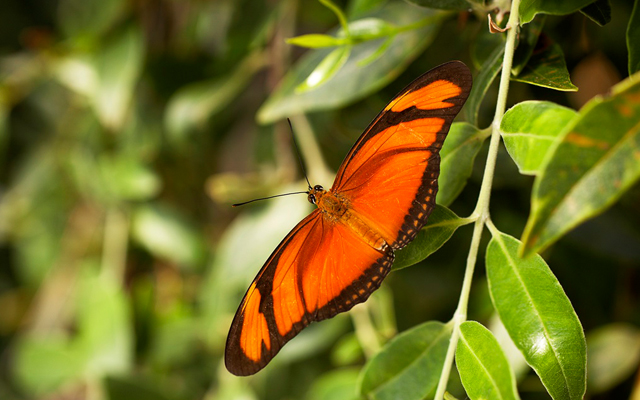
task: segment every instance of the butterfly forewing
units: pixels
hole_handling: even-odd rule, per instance
[[[338,172],[332,191],[342,194],[350,200],[352,208],[368,224],[378,230],[393,248],[401,248],[407,245],[424,225],[435,204],[440,162],[439,152],[453,120],[468,97],[472,82],[471,73],[462,62],[449,62],[426,73],[407,86],[375,119],[359,139],[345,159]]]
[[[450,62],[427,72],[404,89],[376,118],[358,140],[341,165],[332,188],[328,193],[335,199],[343,199],[341,214],[329,212],[326,207],[317,209],[297,225],[271,255],[247,291],[233,320],[226,345],[225,362],[228,370],[237,375],[250,375],[262,369],[290,339],[311,322],[329,318],[366,300],[378,287],[391,268],[395,249],[403,247],[413,239],[435,205],[440,159],[439,152],[451,124],[468,96],[471,86],[471,76],[467,67],[459,62]]]

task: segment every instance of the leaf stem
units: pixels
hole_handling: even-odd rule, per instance
[[[443,400],[460,334],[459,325],[467,319],[468,303],[472,280],[481,238],[485,223],[490,223],[489,207],[491,190],[500,140],[500,124],[506,108],[506,103],[516,38],[519,25],[519,6],[520,0],[513,0],[508,24],[509,28],[507,36],[497,102],[492,127],[491,139],[481,187],[477,204],[472,216],[476,217],[473,234],[467,261],[464,279],[458,306],[451,321],[453,328],[452,335],[436,392],[435,400]]]

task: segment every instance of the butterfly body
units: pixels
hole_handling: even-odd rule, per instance
[[[466,100],[471,88],[471,76],[467,67],[459,62],[451,62],[435,68],[419,77],[390,102],[359,138],[340,166],[331,189],[327,190],[318,185],[308,190],[308,200],[318,207],[288,234],[265,263],[245,295],[231,325],[225,352],[225,363],[229,371],[237,375],[250,375],[262,369],[284,345],[310,323],[332,317],[366,300],[379,286],[391,269],[396,250],[404,247],[417,235],[435,206],[440,162],[439,152],[453,120]]]

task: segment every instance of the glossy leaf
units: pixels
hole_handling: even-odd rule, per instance
[[[406,247],[396,252],[396,258],[392,267],[395,271],[415,264],[423,260],[436,251],[445,243],[449,240],[458,227],[469,222],[460,218],[450,210],[443,206],[437,205],[430,216],[426,225],[416,236],[416,238]]]
[[[478,74],[474,79],[473,86],[468,99],[464,107],[467,118],[471,124],[477,126],[478,122],[478,116],[481,104],[487,91],[498,74],[501,69],[504,55],[504,46],[497,46],[491,53],[484,63]]]
[[[581,9],[580,12],[596,23],[601,26],[608,24],[611,20],[611,6],[608,0],[597,0],[592,3]]]
[[[502,233],[495,233],[488,246],[486,256],[486,266],[490,292],[494,306],[510,336],[529,364],[536,372],[552,398],[556,400],[577,400],[583,398],[586,387],[586,347],[584,335],[580,322],[570,302],[559,283],[543,259],[537,254],[525,259],[518,257],[519,240]]]
[[[423,7],[446,10],[451,10],[466,11],[471,9],[471,4],[466,0],[406,0],[410,3]]]
[[[449,206],[458,196],[465,186],[468,179],[471,175],[476,156],[480,150],[484,141],[490,136],[490,130],[479,130],[472,125],[465,123],[454,123],[441,150],[441,170],[438,182],[439,188],[437,195],[437,203],[444,206]]]
[[[460,337],[455,356],[457,369],[468,396],[472,400],[491,399],[514,400],[519,399],[513,373],[504,353],[492,333],[476,321],[466,321],[460,325]]]
[[[640,329],[630,324],[617,323],[603,326],[594,331],[589,332],[587,336],[589,367],[587,377],[590,393],[601,393],[610,389],[624,381],[636,371],[640,361]]]
[[[630,76],[640,70],[640,0],[635,0],[632,13],[629,19],[626,36],[628,52],[628,67]]]
[[[420,400],[430,395],[433,396],[443,365],[451,333],[450,326],[434,321],[430,321],[402,333],[395,337],[377,354],[368,362],[362,371],[360,385],[360,393],[369,399],[384,400]]]
[[[546,159],[541,172],[534,183],[530,216],[523,235],[523,241],[526,252],[538,251],[546,247],[578,224],[602,212],[612,204],[640,178],[640,164],[637,159],[640,146],[640,83],[636,80],[627,80],[614,87],[612,96],[607,98],[598,97],[589,102],[567,128],[564,135]]]
[[[296,86],[295,90],[298,94],[318,87],[334,76],[347,61],[351,52],[351,46],[342,46],[335,49],[328,54],[309,75],[300,85]]]
[[[593,2],[595,0],[565,0],[561,1],[553,0],[523,0],[520,5],[520,21],[521,25],[528,23],[538,14],[565,15],[570,14],[577,11]]]
[[[571,81],[562,50],[558,44],[554,43],[550,43],[541,48],[536,48],[531,57],[518,76],[512,76],[511,80],[562,91],[577,91],[578,89]]]
[[[425,26],[395,35],[392,44],[388,46],[383,57],[378,57],[377,62],[370,63],[363,67],[358,64],[373,55],[386,39],[382,38],[353,45],[349,59],[335,74],[330,80],[312,90],[297,93],[294,89],[303,82],[326,56],[331,51],[327,49],[313,50],[304,55],[287,75],[259,110],[257,119],[261,123],[270,123],[282,118],[305,112],[336,108],[362,98],[389,83],[403,71],[409,63],[429,45],[434,38],[445,15],[443,13],[420,9],[405,4],[394,2],[374,12],[370,17],[383,19],[392,25],[401,26],[415,23],[428,17],[433,18]]]
[[[527,175],[537,175],[540,171],[540,167],[549,149],[564,131],[568,124],[577,114],[574,110],[549,102],[527,101],[517,104],[506,112],[502,119],[500,129],[507,151],[518,166],[520,173]]]

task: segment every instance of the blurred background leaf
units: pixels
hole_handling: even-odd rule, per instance
[[[348,36],[335,13],[316,0],[187,0],[183,1],[67,0],[2,0],[0,10],[0,399],[39,399],[341,399],[355,398],[365,372],[383,358],[362,336],[362,318],[383,350],[426,321],[448,320],[457,303],[471,229],[463,224],[473,211],[486,157],[488,127],[492,118],[504,35],[488,33],[487,12],[499,23],[507,8],[475,0],[334,0],[347,22]],[[395,269],[355,318],[347,314],[305,329],[261,374],[242,380],[228,374],[222,360],[227,331],[243,293],[267,257],[287,233],[312,207],[302,194],[233,208],[229,205],[263,196],[307,189],[286,123],[276,122],[290,116],[312,184],[331,185],[331,176],[362,131],[395,94],[429,68],[457,58],[473,68],[475,91],[444,145],[438,202],[447,207],[434,210],[432,223],[448,221],[452,224],[424,230],[404,261],[399,253]],[[629,187],[615,205],[559,239],[542,254],[566,292],[588,335],[590,372],[587,396],[594,400],[630,398],[639,362],[632,348],[640,322],[639,286],[640,194],[636,184]],[[549,80],[551,68],[562,75],[544,88],[533,78],[511,83],[508,108],[527,100],[540,100],[575,111],[638,69],[638,1],[523,1],[523,14],[536,17],[521,30],[513,76],[518,80],[531,70]],[[528,218],[533,177],[521,175],[509,152],[500,151],[492,196],[492,219],[506,234],[520,236]],[[321,84],[300,93],[295,90],[335,47],[310,49],[287,44],[287,39],[329,34],[350,50]],[[504,349],[510,338],[499,331],[483,268],[477,268],[468,316],[490,327]],[[506,355],[515,368],[522,399],[543,398],[544,388],[513,347]],[[448,387],[456,398],[466,397],[455,372]],[[553,42],[553,63],[536,51]],[[430,375],[415,392],[420,398],[433,386]],[[551,123],[535,120],[537,132],[553,132]],[[558,83],[580,88],[571,94],[556,90]]]

